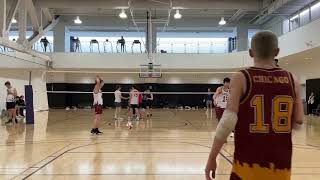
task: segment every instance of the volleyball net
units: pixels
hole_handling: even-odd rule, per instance
[[[198,109],[205,108],[208,100],[212,100],[212,97],[214,94],[213,90],[218,86],[209,87],[213,89],[211,92],[205,91],[207,89],[203,84],[204,90],[203,92],[198,91],[198,92],[169,91],[165,91],[159,92],[160,91],[150,92],[139,92],[143,99],[143,96],[147,96],[149,98],[153,97],[151,101],[153,108],[158,108],[181,109]],[[77,91],[52,91],[48,90],[48,100],[50,108],[57,108],[76,107],[77,109],[88,108],[92,108],[93,96],[93,92]],[[114,108],[114,99],[115,101],[114,91],[102,91],[103,96],[104,108]],[[123,98],[121,104],[123,108],[129,106],[129,101],[130,91],[125,91],[120,93]]]

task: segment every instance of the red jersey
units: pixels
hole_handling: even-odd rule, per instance
[[[291,175],[292,139],[291,141],[292,120],[293,106],[295,98],[294,82],[291,73],[279,68],[267,69],[255,68],[253,67],[240,71],[245,75],[247,83],[247,90],[244,96],[241,100],[238,116],[238,121],[235,128],[235,147],[233,167],[231,177],[232,180],[289,180]]]

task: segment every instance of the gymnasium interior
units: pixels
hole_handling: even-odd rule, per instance
[[[218,124],[214,110],[207,109],[205,100],[209,87],[213,94],[223,83],[223,79],[232,75],[242,69],[253,66],[253,61],[248,52],[252,37],[258,32],[264,30],[272,31],[278,36],[280,52],[278,56],[280,67],[291,72],[299,79],[305,116],[302,128],[292,133],[293,148],[291,176],[291,180],[320,180],[320,174],[320,47],[320,0],[117,0],[0,0],[0,108],[1,112],[0,141],[0,179],[9,180],[31,179],[36,180],[97,179],[110,180],[205,180],[205,168]],[[126,125],[129,112],[126,101],[122,102],[121,119],[114,119],[114,93],[117,85],[121,85],[123,96],[127,97],[133,84],[142,92],[149,88],[153,95],[152,116],[134,122],[131,130]],[[91,135],[90,131],[94,117],[93,98],[93,90],[97,74],[104,81],[103,94],[103,110],[100,135]],[[232,169],[234,146],[234,138],[229,136],[218,157],[217,180],[228,180]],[[18,123],[7,123],[6,101],[7,91],[4,85],[8,80],[17,91],[17,96],[23,96],[25,102],[18,117]]]

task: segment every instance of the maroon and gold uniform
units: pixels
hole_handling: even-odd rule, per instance
[[[289,180],[291,175],[292,140],[291,142],[292,121],[293,107],[295,99],[294,81],[290,73],[279,68],[267,69],[256,68],[252,67],[241,71],[246,78],[247,84],[246,94],[241,99],[238,116],[238,121],[235,130],[235,147],[233,167],[230,179],[233,180]]]

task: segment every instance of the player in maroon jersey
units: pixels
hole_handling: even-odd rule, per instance
[[[216,158],[230,132],[235,129],[235,148],[232,172],[230,178],[232,180],[290,180],[291,174],[291,168],[292,146],[291,136],[292,128],[297,128],[303,123],[303,109],[300,92],[299,83],[296,78],[292,76],[290,72],[275,67],[274,58],[279,54],[278,41],[276,35],[268,31],[261,31],[254,36],[251,43],[250,56],[254,58],[254,67],[243,70],[233,75],[230,86],[230,94],[225,112],[217,127],[216,134],[207,165],[205,170],[206,178],[208,180],[215,176],[216,164]]]

